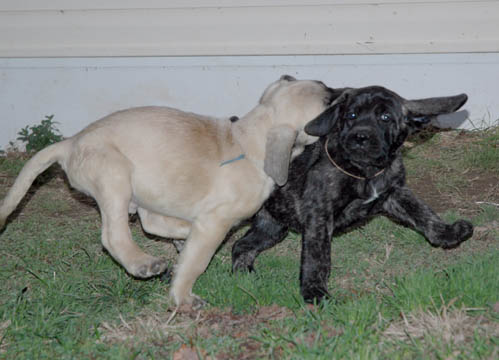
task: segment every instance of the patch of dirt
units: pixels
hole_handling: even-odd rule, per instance
[[[94,199],[70,187],[69,183],[65,174],[60,167],[53,167],[39,177],[37,178],[11,216],[9,217],[10,221],[19,216],[28,216],[32,212],[41,213],[45,216],[52,218],[59,218],[63,216],[77,219],[91,215],[98,215],[98,208]],[[64,209],[42,209],[31,206],[33,201],[40,197],[44,196],[54,198],[52,199],[67,202],[68,206]],[[0,189],[0,193],[3,197],[13,184],[16,177],[0,172]]]
[[[295,318],[295,314],[288,308],[274,304],[274,305],[260,307],[251,313],[237,314],[230,309],[209,308],[200,310],[195,310],[188,306],[182,306],[175,312],[171,307],[167,312],[143,314],[127,322],[121,317],[121,323],[114,325],[102,323],[99,329],[103,343],[129,343],[132,349],[134,345],[146,342],[152,344],[160,351],[170,344],[175,343],[181,343],[180,347],[167,357],[180,360],[217,359],[215,360],[249,359],[268,358],[268,351],[261,342],[252,338],[253,334],[258,333],[257,329],[262,327],[273,329],[275,321]],[[325,320],[321,322],[322,332],[319,336],[315,330],[305,334],[302,338],[293,339],[287,346],[291,349],[301,344],[312,346],[317,340],[317,336],[335,337],[343,334],[343,330],[333,326]],[[222,349],[210,356],[205,350],[196,346],[196,339],[227,338],[236,343],[239,350],[238,354]],[[313,312],[318,310],[316,306],[310,305],[300,311],[296,316],[303,316],[302,312]],[[274,350],[274,357],[279,358],[279,349]]]
[[[172,355],[174,359],[192,359],[207,358],[204,350],[196,348],[193,344],[195,339],[200,338],[207,339],[215,337],[229,337],[236,341],[241,352],[236,358],[241,359],[253,359],[263,356],[262,344],[250,337],[256,328],[262,326],[268,326],[273,321],[294,317],[293,313],[288,308],[276,305],[261,307],[249,314],[236,314],[230,309],[211,308],[199,310],[195,310],[188,306],[182,306],[176,313],[172,309],[163,313],[145,314],[127,322],[122,317],[120,325],[112,325],[104,322],[99,329],[102,334],[101,338],[104,343],[125,342],[134,341],[138,343],[152,341],[158,348],[169,342],[176,341],[182,343],[181,347]],[[217,360],[233,359],[235,354],[221,351],[216,356]]]
[[[418,169],[418,176],[407,176],[407,185],[421,198],[431,206],[438,214],[453,209],[466,216],[473,216],[479,214],[481,204],[488,204],[499,207],[499,172],[472,168],[454,169],[450,167],[446,169],[428,169],[424,168]],[[430,140],[438,133],[439,139],[420,155],[428,159],[433,159],[445,164],[442,153],[447,153],[446,157],[452,158],[452,155],[459,156],[463,153],[463,149],[472,149],[472,151],[479,151],[475,144],[480,139],[481,133],[466,131],[444,131],[434,128],[430,128],[411,139],[406,145],[405,150],[421,145]],[[444,190],[439,189],[438,183],[447,177],[457,179],[460,184],[444,186]]]
[[[82,219],[88,221],[93,218],[97,227],[100,227],[100,217],[97,205],[93,206],[88,203],[82,202],[77,199],[72,197],[72,193],[63,183],[62,187],[56,189],[47,187],[42,187],[38,189],[30,190],[15,210],[9,217],[9,222],[13,221],[18,218],[20,220],[31,217],[33,214],[41,215],[45,218],[55,220],[56,223],[63,223],[67,222],[68,218],[77,220]],[[46,202],[51,198],[55,201],[59,201],[59,204],[46,206]]]
[[[466,216],[473,216],[480,212],[480,205],[487,204],[495,206],[499,206],[499,176],[493,173],[470,171],[461,175],[466,185],[456,188],[442,191],[437,187],[435,178],[440,174],[435,174],[427,173],[420,177],[416,178],[408,177],[407,182],[409,188],[429,205],[435,212],[440,213],[453,209]]]
[[[420,198],[426,202],[434,211],[438,213],[443,212],[453,207],[452,201],[449,201],[449,195],[444,195],[438,190],[431,177],[426,177],[414,178],[408,177],[407,184],[412,191]]]

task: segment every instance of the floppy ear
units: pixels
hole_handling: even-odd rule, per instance
[[[338,91],[342,91],[339,96],[334,99],[329,107],[323,112],[314,119],[307,124],[304,129],[307,134],[313,136],[321,136],[325,135],[330,132],[336,123],[337,119],[341,116],[343,106],[346,101],[348,96],[352,93],[353,89],[351,88],[344,88],[342,89],[338,89]]]
[[[444,97],[439,97],[414,100],[404,100],[403,105],[407,113],[409,121],[416,126],[420,126],[428,123],[435,117],[441,114],[448,114],[457,111],[461,106],[465,104],[468,98],[466,94],[461,94],[456,96]]]
[[[284,185],[287,181],[289,164],[290,163],[291,151],[298,132],[288,125],[281,125],[272,128],[267,135],[266,144],[266,148],[264,164],[264,171],[269,176],[280,186]]]
[[[309,135],[314,136],[322,136],[327,134],[334,126],[341,113],[342,104],[345,98],[342,94],[338,99],[334,101],[329,107],[314,119],[307,123],[303,130]]]
[[[329,107],[323,112],[314,119],[307,123],[304,129],[307,134],[313,136],[322,136],[327,134],[332,129],[335,124],[340,112],[339,105]]]

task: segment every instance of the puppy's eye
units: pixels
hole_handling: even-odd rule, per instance
[[[357,114],[353,112],[348,112],[350,113],[347,113],[346,117],[347,119],[351,119],[352,120],[357,118]]]
[[[387,113],[383,113],[380,117],[381,120],[384,121],[389,121],[391,119],[391,115]]]

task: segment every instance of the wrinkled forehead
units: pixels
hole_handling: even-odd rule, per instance
[[[369,87],[365,88],[361,88],[354,92],[350,98],[349,106],[359,110],[364,110],[375,111],[376,113],[384,111],[400,113],[402,112],[402,105],[398,96],[394,93],[382,87]]]

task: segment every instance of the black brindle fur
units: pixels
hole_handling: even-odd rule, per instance
[[[426,204],[415,196],[405,184],[405,172],[400,149],[407,136],[439,114],[455,112],[467,101],[466,95],[418,100],[406,100],[383,87],[368,87],[359,89],[341,89],[334,92],[335,99],[331,107],[305,127],[307,133],[321,137],[319,141],[306,147],[305,151],[291,163],[288,184],[276,190],[252,220],[252,226],[245,236],[234,244],[232,251],[233,270],[252,270],[255,259],[263,251],[284,240],[290,228],[302,235],[300,282],[301,294],[307,302],[320,301],[328,295],[327,287],[331,266],[331,237],[376,215],[384,215],[423,234],[434,247],[453,248],[472,236],[473,226],[463,219],[448,225]],[[351,175],[345,173],[332,164],[325,150],[326,140],[328,152],[336,164]],[[350,175],[364,178],[359,179]]]

